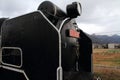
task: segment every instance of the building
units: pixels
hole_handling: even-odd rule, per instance
[[[120,44],[114,43],[110,43],[109,45],[108,43],[108,48],[111,49],[119,49],[120,48]]]

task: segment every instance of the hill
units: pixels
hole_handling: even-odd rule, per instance
[[[98,35],[92,34],[94,35],[89,35],[89,36],[92,40],[93,43],[105,44],[112,43],[120,43],[120,36],[118,35],[114,35],[110,36],[106,35]]]

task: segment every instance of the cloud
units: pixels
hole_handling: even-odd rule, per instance
[[[66,11],[66,5],[71,3],[75,1],[81,2],[82,8],[82,14],[81,16],[77,18],[77,22],[78,24],[83,26],[84,23],[84,26],[89,26],[89,28],[87,27],[82,29],[85,31],[89,33],[90,26],[92,28],[94,27],[98,29],[98,30],[91,32],[90,33],[96,33],[102,31],[101,32],[105,31],[105,32],[109,30],[110,31],[120,30],[120,8],[119,10],[120,6],[120,0],[58,0],[60,1],[56,0],[49,0],[51,1],[55,4],[61,8],[65,11]],[[0,17],[11,17],[9,18],[13,17],[28,13],[33,11],[37,10],[38,7],[40,3],[44,1],[45,0],[0,0]],[[100,31],[98,31],[99,29]]]
[[[28,12],[34,11],[32,10],[36,7],[32,5],[36,4],[33,2],[35,1],[29,0],[0,0],[0,14],[1,12],[0,17],[12,17],[27,13]]]
[[[103,27],[93,24],[86,24],[82,23],[80,24],[78,23],[79,28],[83,30],[85,31],[83,32],[86,32],[90,34],[93,34],[94,32],[101,33],[103,31],[105,31],[105,27]]]
[[[46,1],[44,0],[0,0],[0,14],[1,12],[0,17],[13,17],[18,16],[22,14],[23,14],[37,10],[38,7],[41,2]],[[66,11],[66,5],[73,2],[73,0],[63,0],[65,1],[61,0],[57,1],[59,0],[49,0],[61,8],[65,11]]]
[[[77,22],[81,24],[85,24],[87,25],[92,24],[97,25],[95,26],[99,28],[100,27],[104,28],[105,26],[105,30],[100,32],[107,32],[108,30],[112,32],[113,31],[120,30],[120,16],[119,12],[120,14],[120,8],[119,10],[120,6],[120,1],[118,0],[88,0],[90,1],[86,0],[82,0],[83,13],[81,17],[80,16],[78,20],[77,18]],[[92,33],[96,33],[100,31],[95,31]],[[84,29],[85,30],[88,28]],[[89,28],[88,29],[89,31]]]

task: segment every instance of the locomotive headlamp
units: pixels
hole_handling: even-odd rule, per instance
[[[76,17],[81,15],[82,11],[82,8],[80,3],[78,2],[73,2],[73,3],[67,6],[67,15],[71,18],[76,18]]]

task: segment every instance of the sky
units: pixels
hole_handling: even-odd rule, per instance
[[[81,29],[85,32],[91,34],[106,35],[120,34],[120,0],[48,0],[55,4],[66,12],[66,5],[70,4],[75,1],[80,2],[82,6],[82,15],[76,19],[77,22],[80,29]],[[46,1],[44,0],[0,0],[0,18],[4,17],[11,18],[25,14],[37,10],[38,7],[41,2]]]

